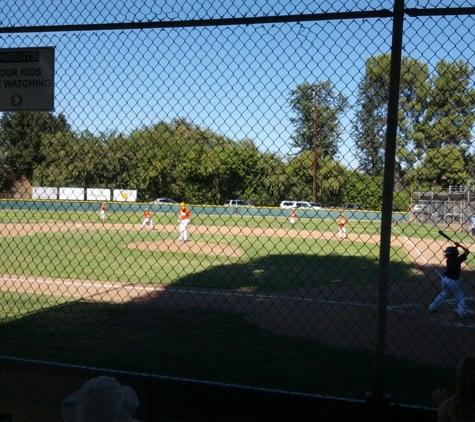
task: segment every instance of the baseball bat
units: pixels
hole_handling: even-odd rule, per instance
[[[439,230],[438,233],[445,238],[456,245],[457,246],[461,246],[460,243],[460,242],[455,241],[452,239],[445,233],[441,230]]]
[[[454,242],[448,235],[441,230],[438,230],[438,233],[442,236],[448,240],[452,242]]]

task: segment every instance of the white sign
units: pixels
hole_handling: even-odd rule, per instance
[[[95,188],[87,188],[86,191],[86,199],[90,201],[110,201],[111,197],[111,190],[109,189]]]
[[[118,190],[118,189],[113,191],[113,199],[114,201],[118,201],[135,202],[137,198],[137,190]]]
[[[58,192],[57,188],[53,187],[32,187],[32,199],[38,199],[57,200],[58,198]]]
[[[54,110],[54,47],[39,47],[35,48],[0,49],[0,111],[50,111]]]
[[[65,187],[59,187],[59,199],[66,200],[84,200],[85,198],[85,191],[83,188]]]

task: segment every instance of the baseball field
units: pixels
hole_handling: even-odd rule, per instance
[[[0,340],[2,355],[70,364],[116,369],[306,393],[361,399],[372,387],[377,312],[380,230],[377,222],[349,218],[347,238],[340,241],[336,234],[337,227],[333,219],[300,218],[293,226],[284,218],[209,215],[193,216],[188,243],[178,242],[176,213],[157,213],[153,215],[155,227],[141,229],[141,214],[111,213],[103,223],[94,212],[4,211],[0,212],[1,259],[0,263],[1,309]],[[469,299],[470,317],[463,321],[457,319],[450,302],[437,314],[428,313],[427,306],[439,291],[439,274],[442,269],[442,249],[450,243],[438,235],[437,230],[417,223],[397,222],[393,227],[390,268],[386,341],[386,388],[396,403],[430,406],[430,392],[439,386],[452,387],[453,367],[473,346],[472,267],[475,263],[471,255],[464,268],[462,284]],[[465,233],[451,231],[451,235],[463,243],[474,241]]]

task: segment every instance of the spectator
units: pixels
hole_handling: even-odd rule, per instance
[[[118,381],[114,378],[106,376],[101,376],[91,379],[82,385],[81,389],[77,391],[63,401],[62,408],[62,415],[65,422],[138,422],[132,418],[138,407],[139,403],[137,396],[133,388],[126,386],[121,386]]]
[[[432,398],[439,407],[437,422],[470,422],[475,420],[475,356],[471,355],[465,357],[458,366],[455,378],[455,394],[449,398],[446,390],[440,389],[433,391]]]

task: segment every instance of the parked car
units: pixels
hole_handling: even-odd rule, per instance
[[[360,205],[356,204],[346,204],[345,207],[345,209],[354,209],[359,210],[363,208]]]
[[[224,206],[239,207],[249,207],[253,206],[251,203],[243,200],[237,199],[233,199],[231,200],[226,200],[226,203],[225,201]]]
[[[156,204],[178,204],[178,202],[172,199],[168,198],[158,198],[153,202]]]
[[[322,207],[323,206],[319,203],[315,202],[310,202],[311,207],[315,209],[321,209]]]
[[[415,214],[418,214],[424,212],[424,209],[428,206],[426,205],[415,204],[411,209],[411,212]]]
[[[279,207],[282,209],[303,208],[314,208],[318,209],[321,208],[321,205],[317,203],[304,201],[286,200],[285,200],[280,203]]]

